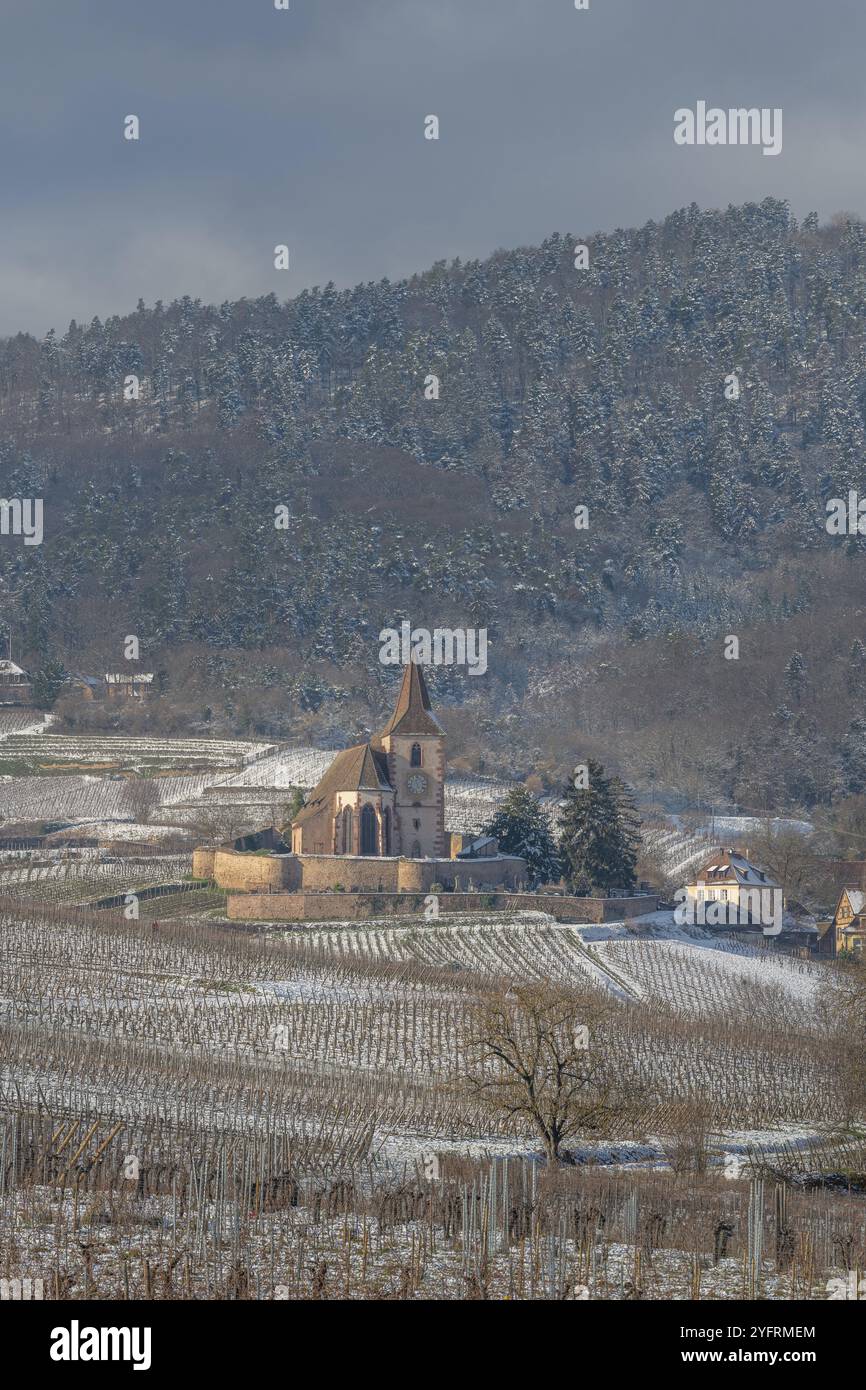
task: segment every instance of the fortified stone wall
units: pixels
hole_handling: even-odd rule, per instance
[[[283,922],[361,920],[392,915],[403,916],[416,913],[424,923],[428,893],[234,893],[228,900],[227,916],[234,920]],[[657,910],[658,899],[650,896],[622,898],[581,898],[492,892],[486,893],[444,893],[437,896],[440,915],[474,911],[533,910],[547,912],[558,921],[597,923],[626,919]]]
[[[344,893],[332,894],[286,893],[256,894],[232,894],[228,900],[227,916],[234,920],[276,921],[280,922],[313,921],[367,920],[378,917],[417,915],[422,925],[426,920],[424,915],[429,895],[425,893]],[[442,915],[479,910],[491,910],[495,900],[502,897],[498,894],[461,894],[449,893],[439,896],[439,910]]]
[[[332,892],[339,884],[345,891],[396,892],[428,892],[435,883],[448,890],[466,891],[470,888],[516,888],[526,877],[526,862],[516,856],[462,861],[450,859],[409,860],[395,857],[306,855],[258,855],[221,848],[214,849],[203,847],[193,852],[193,877],[214,879],[218,886],[234,892],[274,892],[283,889],[311,892]]]
[[[291,855],[258,855],[217,848],[213,853],[212,874],[203,876],[211,876],[220,887],[239,892],[273,891],[300,887],[300,875],[297,860]],[[196,862],[194,854],[194,874]]]
[[[214,863],[216,852],[214,848],[199,847],[193,850],[192,873],[194,878],[213,880],[214,876]]]
[[[299,869],[298,886],[307,891],[329,891],[339,884],[347,891],[356,888],[372,891],[393,892],[397,891],[398,869],[398,860],[394,858],[339,856],[312,856],[302,855],[296,857]]]

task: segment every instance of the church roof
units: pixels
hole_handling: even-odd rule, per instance
[[[444,731],[433,713],[429,695],[421,667],[416,662],[410,662],[405,666],[400,690],[394,712],[378,736],[378,740],[393,733],[442,735]]]
[[[361,790],[393,790],[389,780],[386,754],[367,743],[344,750],[337,755],[294,820],[293,825],[301,824],[318,813],[334,793]]]

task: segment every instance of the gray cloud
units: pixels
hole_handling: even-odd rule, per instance
[[[687,0],[591,0],[590,12],[575,12],[571,0],[299,0],[284,14],[265,0],[79,0],[45,6],[30,0],[4,0],[0,90],[2,168],[0,236],[0,333],[44,329],[184,294],[216,301],[273,290],[284,299],[309,284],[399,277],[441,258],[483,256],[498,247],[538,241],[555,230],[581,233],[644,222],[692,201],[714,206],[771,195],[788,198],[796,215],[858,208],[865,100],[860,71],[866,16],[848,0],[732,0],[716,7]],[[703,98],[711,104],[783,107],[785,149],[775,160],[752,148],[678,149],[672,139],[674,110]],[[273,245],[288,241],[294,266],[288,274],[273,271]],[[139,144],[122,140],[122,118],[133,111],[143,122]],[[423,140],[423,117],[433,112],[442,120],[439,143]]]

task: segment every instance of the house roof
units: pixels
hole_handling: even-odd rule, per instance
[[[416,662],[410,662],[405,666],[400,690],[393,714],[377,737],[376,742],[393,733],[442,735],[444,731],[433,713],[428,691],[421,667]]]
[[[361,790],[393,790],[389,780],[386,754],[366,743],[344,750],[337,755],[293,821],[293,825],[303,824],[321,811],[334,793]]]
[[[153,681],[154,677],[153,673],[134,673],[130,674],[120,673],[106,673],[104,678],[106,683],[111,684],[130,684],[138,682],[149,683]]]
[[[855,915],[859,915],[863,911],[866,904],[866,893],[854,888],[847,887],[842,890],[840,897],[847,897],[852,911]]]
[[[0,660],[0,678],[6,677],[27,676],[26,672],[11,660],[5,659]]]
[[[771,887],[778,886],[770,876],[749,862],[744,856],[733,849],[729,849],[717,854],[697,875],[697,881],[709,884],[734,884],[738,886]]]

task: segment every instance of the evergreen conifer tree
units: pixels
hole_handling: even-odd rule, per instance
[[[551,882],[559,879],[561,869],[555,841],[549,822],[538,799],[524,785],[513,788],[493,818],[484,828],[483,833],[497,838],[501,853],[519,856],[526,860],[531,883]]]
[[[632,794],[618,778],[606,776],[600,763],[592,759],[587,763],[588,775],[586,788],[571,782],[565,789],[561,823],[560,851],[570,883],[576,891],[587,892],[592,889],[631,888],[635,882],[635,871],[639,841],[639,821]]]

